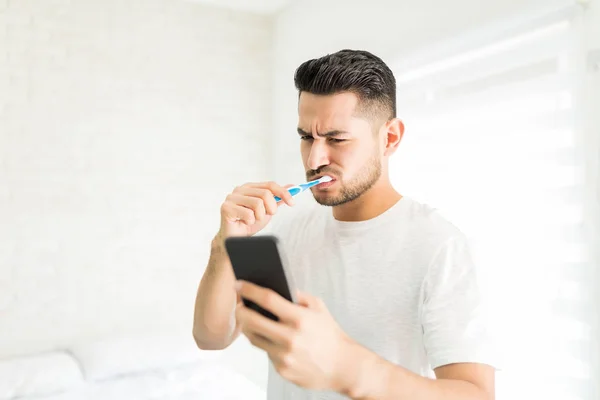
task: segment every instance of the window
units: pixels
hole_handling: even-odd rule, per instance
[[[590,244],[585,235],[583,225],[585,219],[582,147],[577,138],[577,50],[576,6],[530,24],[511,35],[442,57],[424,65],[404,67],[399,64],[395,72],[398,82],[398,113],[406,125],[404,140],[391,162],[392,181],[403,193],[438,208],[468,236],[481,273],[481,283],[489,299],[493,326],[497,334],[502,370],[498,372],[497,400],[586,400],[592,397],[591,355],[591,291],[592,263],[588,256]]]

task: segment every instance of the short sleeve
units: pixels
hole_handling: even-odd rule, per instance
[[[424,292],[421,316],[425,349],[432,369],[448,364],[465,362],[489,364],[495,367],[495,351],[488,321],[487,309],[481,292],[476,269],[472,259],[466,238],[457,234],[448,239],[439,249],[430,264],[424,284]]]

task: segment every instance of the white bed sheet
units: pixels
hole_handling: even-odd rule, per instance
[[[215,361],[215,362],[195,364],[167,371],[158,371],[148,372],[138,375],[132,375],[117,377],[105,381],[89,383],[72,391],[44,398],[44,400],[243,400],[266,400],[266,392],[253,382],[228,366]]]

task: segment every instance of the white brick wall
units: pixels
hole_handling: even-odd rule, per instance
[[[209,240],[217,228],[219,203],[233,186],[248,180],[267,179],[270,91],[270,21],[264,17],[231,12],[176,0],[0,0],[0,357],[42,351],[106,335],[171,330],[190,332],[195,292],[207,259]]]

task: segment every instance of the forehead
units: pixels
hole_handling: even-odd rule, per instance
[[[355,112],[358,104],[358,97],[352,93],[341,93],[330,95],[317,95],[310,93],[302,92],[299,99],[298,111],[299,117],[299,126],[303,128],[310,128],[316,125],[329,128],[342,128],[342,126],[350,124],[356,120],[357,116]]]

